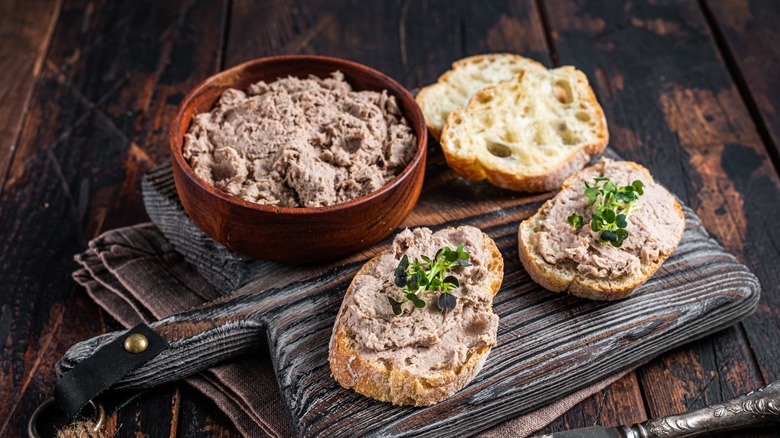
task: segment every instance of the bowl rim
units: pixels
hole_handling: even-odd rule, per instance
[[[422,112],[411,93],[403,86],[390,77],[372,68],[356,62],[340,58],[317,55],[282,55],[253,59],[210,76],[196,85],[179,104],[170,125],[168,136],[171,150],[171,158],[195,184],[212,195],[232,204],[260,212],[283,214],[309,215],[340,212],[383,196],[397,187],[405,179],[414,172],[424,158],[427,148],[427,129]],[[404,169],[382,187],[366,195],[342,203],[319,207],[286,207],[254,203],[229,194],[218,189],[200,178],[184,158],[183,153],[185,130],[179,131],[181,139],[179,147],[173,133],[178,132],[177,127],[185,112],[197,95],[201,94],[205,88],[225,77],[238,77],[240,72],[250,66],[287,62],[293,60],[300,61],[304,60],[324,61],[351,68],[363,70],[382,81],[388,83],[401,92],[401,97],[412,104],[410,110],[418,118],[416,125],[408,116],[404,116],[417,137],[415,154]]]

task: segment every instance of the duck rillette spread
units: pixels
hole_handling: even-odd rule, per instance
[[[198,176],[221,191],[253,203],[286,207],[320,207],[342,203],[368,194],[382,187],[402,171],[415,153],[416,137],[401,112],[395,97],[388,95],[387,91],[354,91],[341,72],[334,72],[327,78],[310,77],[305,79],[287,77],[268,83],[261,81],[249,86],[246,91],[226,89],[210,112],[196,115],[185,137],[183,155]]]
[[[603,158],[597,165],[580,173],[578,179],[558,194],[552,202],[544,205],[542,210],[546,216],[542,223],[543,229],[537,234],[538,251],[547,263],[553,265],[575,262],[579,272],[599,278],[616,279],[626,275],[637,275],[641,269],[659,258],[659,254],[668,254],[677,246],[684,224],[677,213],[674,196],[659,184],[647,180],[643,172],[625,164]],[[636,179],[644,182],[644,193],[637,201],[638,207],[628,220],[628,237],[620,248],[598,242],[598,233],[588,225],[575,229],[566,219],[574,212],[590,219],[591,213],[587,197],[583,196],[583,183],[598,177],[609,177],[618,186],[629,184]]]
[[[431,370],[458,369],[466,362],[471,351],[481,347],[495,345],[499,318],[492,308],[493,291],[482,283],[489,274],[487,265],[491,254],[484,244],[482,232],[475,227],[463,227],[456,229],[446,229],[433,233],[429,228],[405,229],[394,238],[391,251],[385,252],[370,273],[355,278],[354,291],[347,299],[343,323],[346,330],[355,341],[355,348],[361,356],[386,362],[396,368],[403,368],[412,376],[422,376]],[[431,303],[435,300],[428,296],[420,297],[432,302],[420,310],[408,305],[401,316],[394,315],[387,299],[388,295],[400,301],[403,297],[401,289],[394,284],[393,272],[404,254],[411,259],[425,255],[432,256],[443,246],[457,247],[462,242],[470,256],[471,266],[463,268],[457,274],[461,286],[450,292],[457,297],[457,304],[453,310],[443,312]]]

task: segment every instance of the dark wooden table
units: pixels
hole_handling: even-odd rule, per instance
[[[147,220],[138,188],[144,171],[168,158],[167,130],[176,105],[195,84],[217,71],[256,57],[293,53],[316,53],[348,58],[381,70],[411,89],[434,81],[454,60],[477,53],[507,51],[530,56],[549,66],[572,64],[586,72],[608,117],[612,147],[626,158],[640,162],[698,213],[709,232],[755,272],[763,285],[763,297],[755,315],[731,328],[663,355],[567,412],[544,430],[634,422],[693,409],[727,399],[780,378],[780,98],[780,2],[755,0],[580,2],[559,0],[467,2],[435,1],[182,0],[172,1],[0,0],[0,340],[0,436],[21,436],[33,409],[53,392],[55,362],[72,343],[120,327],[100,310],[71,279],[72,255],[84,249],[88,240],[106,230]],[[184,385],[170,385],[145,394],[108,423],[118,436],[235,436],[235,429],[209,400]],[[765,429],[744,436],[773,436]]]

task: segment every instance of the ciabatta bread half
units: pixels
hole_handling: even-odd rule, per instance
[[[444,400],[465,386],[481,369],[496,339],[498,316],[492,310],[493,297],[499,290],[503,276],[503,259],[493,240],[475,227],[466,226],[455,229],[449,228],[433,233],[427,228],[402,231],[394,240],[392,247],[367,262],[354,278],[346,293],[334,326],[329,348],[329,360],[332,376],[343,386],[371,398],[399,405],[425,406]],[[461,242],[470,256],[471,267],[454,268],[451,274],[458,278],[460,286],[450,292],[457,300],[454,310],[442,310],[437,307],[437,292],[423,292],[420,296],[426,303],[425,308],[416,308],[410,301],[404,304],[400,315],[395,315],[387,298],[403,299],[402,288],[394,285],[394,271],[405,253],[411,260],[422,255],[433,257],[435,252],[445,244],[454,250]]]
[[[601,300],[615,300],[629,296],[654,273],[673,252],[682,238],[685,222],[680,204],[665,188],[655,182],[647,169],[633,162],[618,162],[604,159],[600,163],[582,170],[565,181],[560,192],[541,207],[538,212],[520,224],[518,234],[520,260],[532,279],[546,289],[556,292],[566,292],[579,297]],[[635,201],[637,209],[629,215],[626,229],[628,236],[619,248],[599,241],[599,232],[593,231],[590,224],[594,209],[584,192],[584,182],[593,185],[595,177],[609,177],[617,186],[624,186],[636,180],[642,180],[644,193]],[[574,213],[581,215],[587,222],[578,230],[566,220]]]
[[[543,65],[531,59],[513,54],[499,53],[474,56],[462,59],[452,64],[452,68],[439,77],[437,82],[420,90],[416,98],[418,104],[422,110],[429,130],[434,137],[439,139],[448,116],[455,109],[466,105],[471,97],[478,91],[488,85],[493,85],[512,78],[526,70],[546,71]]]
[[[458,174],[472,180],[488,179],[491,183],[503,188],[519,191],[538,192],[558,189],[565,179],[588,163],[592,157],[601,153],[608,143],[608,130],[604,114],[584,74],[573,67],[568,66],[547,71],[527,70],[507,81],[484,88],[474,95],[467,106],[453,111],[448,117],[441,139],[441,145],[449,166]]]

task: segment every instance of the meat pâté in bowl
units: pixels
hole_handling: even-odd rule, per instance
[[[330,57],[290,55],[253,60],[215,75],[195,87],[180,104],[170,131],[174,180],[185,211],[206,234],[236,252],[263,259],[295,263],[314,262],[337,259],[373,245],[397,228],[415,205],[421,189],[424,175],[427,134],[423,116],[409,92],[384,74],[356,63]]]

